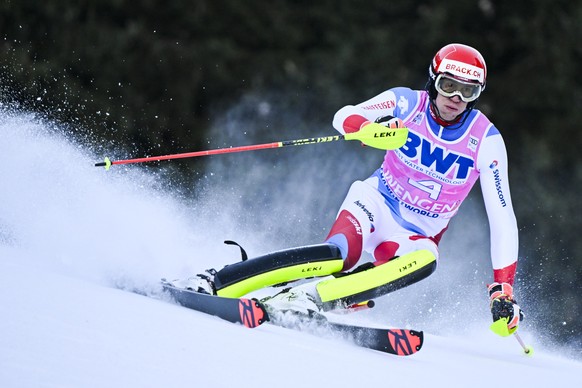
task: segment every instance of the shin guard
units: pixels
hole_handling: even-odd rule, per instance
[[[394,259],[384,264],[341,277],[325,280],[317,284],[317,290],[325,311],[341,308],[381,296],[419,281],[429,276],[436,269],[437,261],[433,253],[428,250],[418,250]]]
[[[239,297],[256,290],[277,284],[312,277],[326,276],[341,271],[343,266],[343,261],[339,248],[331,244],[318,244],[274,252],[255,258],[227,266],[217,272],[214,279],[217,295],[225,297]]]

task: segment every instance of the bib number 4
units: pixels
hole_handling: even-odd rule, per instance
[[[429,194],[430,198],[436,201],[439,197],[442,190],[442,186],[440,183],[430,180],[415,181],[414,179],[409,179],[408,182],[411,185]]]

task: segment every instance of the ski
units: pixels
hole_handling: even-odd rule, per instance
[[[329,322],[329,324],[332,330],[337,332],[346,334],[349,337],[353,337],[354,342],[360,346],[399,356],[406,356],[411,355],[419,351],[422,347],[424,338],[423,332],[409,329],[388,328],[376,328],[342,324]]]
[[[273,310],[268,308],[269,318],[269,323],[290,329],[302,331],[322,336],[339,337],[355,344],[361,347],[367,348],[399,356],[406,356],[411,355],[421,350],[424,340],[423,332],[409,329],[391,328],[377,328],[329,321],[323,314],[317,313],[310,315],[297,314],[289,312],[284,312]]]
[[[262,324],[268,320],[268,315],[263,305],[255,299],[241,298],[228,298],[212,295],[200,293],[194,291],[178,288],[174,286],[170,283],[162,279],[162,285],[163,291],[167,292],[178,304],[191,309],[211,315],[216,316],[229,322],[241,324],[249,328],[253,328]]]
[[[162,278],[162,288],[181,306],[221,318],[229,322],[241,324],[249,328],[253,328],[267,322],[273,325],[318,335],[344,339],[359,346],[398,356],[406,356],[411,355],[422,349],[424,337],[422,331],[396,328],[377,328],[329,321],[326,316],[320,313],[315,313],[308,315],[279,311],[266,306],[256,299],[240,298],[229,298],[201,293],[176,287]]]

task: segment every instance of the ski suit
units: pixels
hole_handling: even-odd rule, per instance
[[[353,183],[339,211],[326,242],[339,246],[344,262],[343,271],[354,267],[365,250],[374,256],[376,266],[385,263],[394,257],[421,249],[428,249],[438,258],[438,244],[449,223],[479,177],[490,228],[490,252],[495,281],[513,284],[518,256],[518,229],[512,205],[508,180],[506,148],[501,134],[483,113],[475,109],[470,111],[465,120],[447,127],[440,126],[431,113],[428,92],[399,87],[386,91],[362,103],[343,107],[334,115],[333,126],[342,134],[354,132],[381,117],[390,116],[400,118],[409,129],[408,141],[400,149],[387,151],[382,166],[367,179]]]
[[[490,226],[491,244],[491,258],[495,282],[514,284],[518,250],[518,233],[509,190],[506,148],[499,132],[481,111],[473,109],[459,123],[443,127],[432,117],[428,92],[394,87],[361,104],[344,106],[334,115],[333,126],[343,134],[357,131],[368,123],[385,116],[399,117],[409,130],[407,142],[399,149],[387,151],[381,167],[365,180],[353,182],[324,244],[287,249],[227,266],[216,273],[214,283],[218,296],[239,297],[262,287],[312,277],[319,279],[301,286],[309,295],[316,295],[323,310],[329,310],[373,299],[426,278],[435,270],[439,256],[438,244],[450,221],[479,178]],[[363,252],[369,252],[375,259],[373,266],[366,262],[347,274],[361,260]]]

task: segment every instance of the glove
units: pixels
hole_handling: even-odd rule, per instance
[[[394,116],[389,115],[387,116],[380,117],[375,120],[375,123],[378,123],[383,125],[389,128],[401,128],[405,127],[403,121],[399,118],[394,117]]]
[[[520,308],[517,304],[513,297],[513,287],[507,283],[496,283],[496,282],[488,286],[488,289],[490,297],[490,307],[494,323],[490,327],[492,331],[501,336],[507,336],[512,334],[517,330],[519,322],[524,319],[524,315]]]

